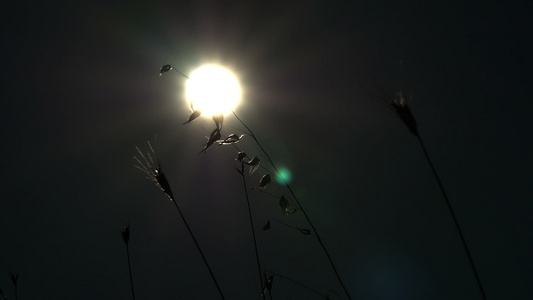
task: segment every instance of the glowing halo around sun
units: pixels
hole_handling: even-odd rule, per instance
[[[237,79],[231,72],[219,66],[213,65],[207,65],[199,68],[191,73],[187,82],[186,91],[187,98],[192,109],[198,109],[202,111],[202,115],[209,116],[221,113],[226,114],[230,112],[239,103],[241,95],[241,90]]]

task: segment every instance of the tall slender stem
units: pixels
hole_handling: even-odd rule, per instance
[[[222,299],[225,300],[225,298],[211,268],[208,263],[205,256],[198,243],[181,210],[175,200],[172,200],[182,219],[187,229],[197,248],[213,280]]]
[[[296,202],[303,214],[309,224],[313,230],[320,245],[325,253],[336,276],[348,298],[352,299],[338,272],[332,259],[329,253],[315,227],[311,221],[308,215],[295,194],[290,186],[287,181],[283,179],[286,186]],[[248,131],[256,143],[265,155],[276,172],[276,173],[280,174],[276,166],[271,158],[261,144],[251,129],[238,117],[236,113],[232,110],[233,114],[236,118]]]
[[[264,290],[264,285],[262,275],[262,271],[261,269],[257,245],[255,231],[253,223],[253,219],[251,209],[249,198],[248,191],[246,183],[246,179],[244,173],[244,166],[242,162],[241,163],[241,169],[240,173],[243,181],[243,188],[245,192],[245,194],[247,205],[249,215],[250,223],[252,234],[254,244],[256,259],[257,266],[259,278],[260,280],[261,290]],[[263,300],[264,298],[264,293],[263,295]]]
[[[132,276],[132,272],[130,260],[129,246],[130,245],[126,244],[127,257],[129,272],[130,282],[132,295],[132,299],[135,300],[134,286]]]
[[[438,184],[442,194],[444,198],[455,225],[460,237],[464,248],[468,258],[470,264],[474,274],[480,291],[483,299],[487,299],[480,279],[471,254],[468,247],[465,239],[456,216],[443,185],[437,172],[430,158],[426,148],[420,136],[421,135],[417,135],[418,140],[430,167]]]

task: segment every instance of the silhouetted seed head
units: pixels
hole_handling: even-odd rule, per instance
[[[310,235],[311,233],[311,231],[310,230],[301,228],[297,226],[298,231],[304,235]]]
[[[401,91],[397,95],[397,97],[391,100],[390,104],[395,108],[396,112],[404,123],[413,134],[418,137],[417,124],[415,119],[406,100]]]
[[[246,164],[250,166],[250,170],[249,174],[252,175],[259,166],[260,160],[258,156],[254,156],[250,161],[246,162],[243,163]]]
[[[264,231],[269,230],[271,228],[270,219],[263,225],[262,230]]]
[[[224,120],[224,116],[221,112],[220,114],[213,115],[212,118],[213,119],[215,123],[217,128],[220,130],[222,129],[222,127]]]
[[[214,143],[221,138],[220,128],[215,128],[213,132],[210,135],[207,142],[204,147],[200,152],[199,154],[203,152],[205,154],[208,147],[209,147]]]
[[[265,287],[263,289],[261,293],[257,298],[260,298],[266,295],[266,293],[271,291],[272,287],[273,277],[273,275],[272,275],[269,277],[267,279],[265,274],[266,282]]]
[[[259,187],[262,192],[271,181],[271,175],[269,174],[265,174],[260,180]]]
[[[187,121],[181,124],[184,125],[190,123],[201,115],[201,110],[197,109],[198,110],[194,110]]]
[[[294,208],[290,208],[290,205],[286,198],[283,196],[281,196],[279,201],[279,205],[283,213],[286,214],[286,215],[295,213],[297,210]]]
[[[134,155],[134,159],[138,162],[138,165],[134,166],[144,172],[149,180],[154,181],[159,188],[169,197],[171,201],[174,201],[174,197],[168,181],[162,169],[162,167],[157,160],[158,159],[152,158],[152,154],[155,157],[155,153],[150,143],[148,141],[148,144],[151,152],[147,152],[146,157],[137,146],[136,148],[142,159],[142,161]]]
[[[247,157],[247,154],[245,152],[241,151],[239,152],[238,153],[237,157],[238,158],[234,159],[240,162],[245,158]]]
[[[12,282],[16,287],[17,285],[18,277],[18,273],[14,274],[12,271],[8,271],[10,272],[10,278]]]
[[[240,141],[240,140],[244,135],[244,134],[240,136],[237,135],[232,133],[233,134],[228,135],[225,139],[218,140],[216,141],[219,145],[229,145],[234,144]]]
[[[126,245],[128,244],[130,235],[129,225],[124,225],[122,231],[121,230],[122,237]]]
[[[160,76],[169,71],[173,68],[172,67],[171,65],[165,65],[161,67],[160,70],[160,74],[159,74]]]

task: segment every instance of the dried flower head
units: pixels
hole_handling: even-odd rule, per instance
[[[234,159],[240,162],[242,162],[243,159],[247,157],[247,154],[245,152],[241,151],[239,153],[238,151],[237,157],[238,158]]]
[[[396,112],[401,119],[408,128],[414,135],[418,137],[417,124],[415,119],[408,104],[406,99],[401,91],[397,93],[397,98],[391,99],[389,103],[395,108]]]
[[[162,66],[160,69],[160,74],[159,74],[160,76],[169,71],[172,70],[172,66],[167,64],[167,65]]]
[[[243,134],[240,136],[237,135],[232,133],[233,134],[228,135],[225,139],[218,140],[216,141],[219,145],[229,145],[234,144],[240,141],[240,139],[245,135]]]
[[[278,203],[283,213],[286,214],[286,215],[295,213],[297,210],[296,208],[292,208],[291,209],[290,204],[286,198],[282,195],[280,198],[279,203]]]
[[[149,141],[148,144],[150,151],[146,153],[146,157],[137,146],[136,148],[140,155],[141,159],[134,156],[139,165],[134,166],[144,172],[149,180],[154,181],[159,188],[168,196],[171,201],[174,201],[174,197],[169,183],[163,171],[162,167],[157,160],[155,153]]]
[[[256,171],[259,166],[260,160],[258,156],[254,156],[251,160],[247,162],[242,162],[250,166],[250,169],[249,174],[251,175]]]
[[[271,175],[269,174],[265,174],[260,180],[259,187],[262,192],[271,181]]]

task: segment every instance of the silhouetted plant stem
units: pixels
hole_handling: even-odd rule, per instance
[[[135,300],[134,286],[132,276],[132,272],[130,259],[129,246],[130,245],[126,244],[127,258],[129,271],[130,285],[131,285],[132,299]]]
[[[15,273],[15,274],[10,271],[10,278],[14,286],[15,290],[15,300],[18,300],[18,291],[17,287],[18,279],[18,273]]]
[[[338,272],[332,259],[329,253],[315,227],[308,216],[305,210],[298,199],[290,186],[284,178],[283,180],[286,186],[296,202],[303,214],[305,218],[311,227],[319,243],[326,255],[335,274],[348,298],[352,299]],[[238,117],[234,110],[231,111],[236,118],[248,131],[248,132],[265,155],[277,174],[279,174],[278,169],[269,155],[263,147],[251,129]]]
[[[486,300],[486,296],[480,279],[471,254],[468,247],[465,239],[456,216],[443,185],[437,172],[430,158],[426,148],[420,136],[421,135],[416,135],[419,142],[429,165],[430,165],[432,171],[447,205],[447,206],[452,217],[466,253],[470,264],[476,279],[479,289],[484,300]]]
[[[256,239],[255,231],[253,223],[253,219],[251,209],[246,181],[246,178],[244,174],[244,165],[241,161],[241,171],[239,172],[242,178],[243,182],[243,188],[245,192],[245,196],[249,215],[250,223],[252,234],[253,239],[256,258],[258,273],[260,281],[261,289],[262,290],[264,290],[264,285],[262,276],[262,272],[259,258],[258,249]],[[263,300],[264,298],[264,293],[262,296]]]
[[[287,280],[304,288],[314,293],[327,299],[329,299],[327,295],[323,294],[316,290],[300,282],[282,275],[278,273],[270,271],[267,272],[269,272],[280,278]]]
[[[197,248],[213,280],[222,299],[225,299],[221,289],[207,260],[197,241],[182,212],[175,200],[171,201],[173,202],[181,217],[187,229]]]
[[[129,245],[130,232],[129,225],[125,225],[123,228],[122,232],[121,232],[123,240],[126,246],[127,256],[128,265],[129,273],[130,283],[132,294],[132,299],[135,300],[134,292],[134,288],[132,276],[132,272],[130,260]]]

